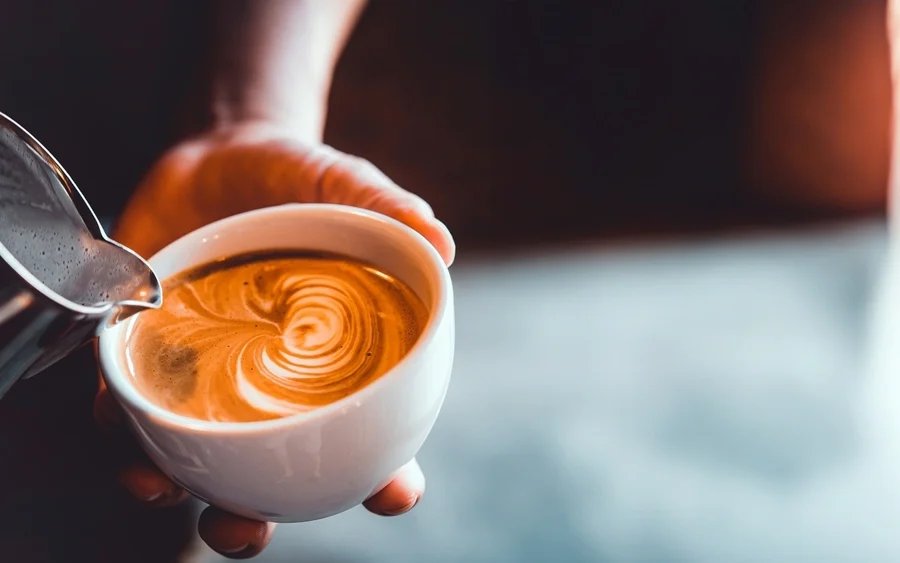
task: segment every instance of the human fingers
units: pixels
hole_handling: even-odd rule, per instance
[[[397,472],[392,480],[387,486],[364,502],[364,507],[371,512],[384,516],[395,516],[403,514],[409,511],[421,500],[425,490],[425,476],[416,460],[412,460]]]
[[[188,496],[186,492],[167,477],[147,458],[124,428],[123,422],[124,416],[121,409],[105,386],[101,385],[94,402],[94,415],[96,424],[106,435],[109,448],[113,449],[114,467],[111,468],[121,486],[137,500],[151,507],[161,508],[175,505],[185,500]]]
[[[248,559],[256,556],[269,544],[276,524],[257,521],[235,515],[214,507],[208,507],[202,512],[198,525],[198,531],[201,538],[215,551],[226,557],[234,559]]]

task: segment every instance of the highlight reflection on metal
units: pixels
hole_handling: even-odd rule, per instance
[[[38,373],[94,337],[98,330],[145,309],[159,307],[162,298],[159,280],[146,262],[133,252],[108,238],[90,207],[66,172],[46,149],[17,123],[0,112],[0,398],[18,379]]]

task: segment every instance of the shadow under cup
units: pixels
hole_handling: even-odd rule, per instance
[[[250,252],[297,249],[331,252],[366,261],[402,280],[424,301],[430,316],[416,344],[396,366],[364,388],[340,400],[309,412],[268,421],[239,423],[198,420],[177,415],[158,406],[139,392],[125,364],[124,342],[134,318],[107,330],[99,338],[99,362],[110,391],[125,410],[130,427],[147,454],[165,473],[203,501],[245,517],[276,522],[302,522],[327,517],[356,506],[388,483],[394,472],[415,457],[438,417],[449,383],[454,353],[454,319],[453,294],[449,273],[438,253],[423,237],[405,225],[376,213],[340,205],[293,204],[250,212],[220,221],[180,238],[148,261],[161,279],[214,260]]]

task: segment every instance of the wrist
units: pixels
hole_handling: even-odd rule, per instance
[[[305,87],[286,87],[274,88],[264,85],[236,88],[230,87],[227,80],[214,83],[210,105],[212,130],[231,129],[247,123],[264,123],[273,125],[292,134],[298,138],[311,142],[321,142],[323,138],[327,109],[327,88],[311,88],[308,81]]]
[[[275,96],[261,88],[231,88],[213,80],[195,89],[184,98],[177,112],[175,125],[174,140],[182,140],[202,135],[238,129],[275,128],[299,140],[311,143],[322,143],[327,112],[327,90],[321,89],[297,88],[294,95]]]
[[[322,141],[331,76],[344,43],[363,5],[363,0],[299,0],[288,2],[277,0],[236,0],[214,4],[205,63],[202,67],[202,115],[188,115],[196,122],[206,121],[200,130],[232,128],[246,122],[270,122],[308,141]]]

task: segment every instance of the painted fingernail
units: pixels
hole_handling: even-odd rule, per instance
[[[390,517],[397,516],[407,513],[415,507],[421,498],[419,495],[416,495],[411,502],[398,509],[393,510],[389,510],[382,512],[382,515]]]

